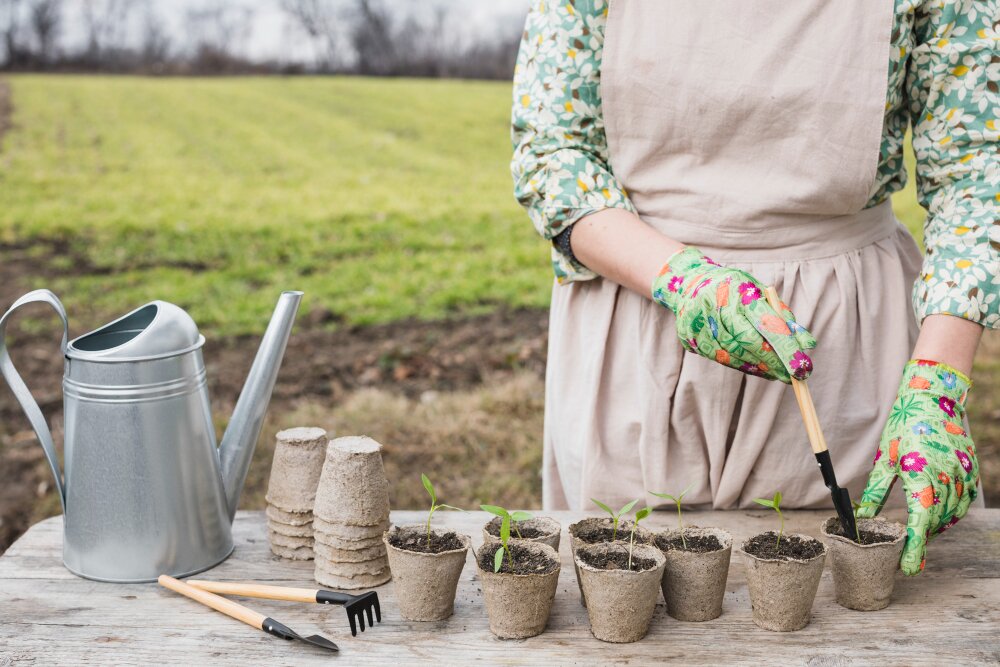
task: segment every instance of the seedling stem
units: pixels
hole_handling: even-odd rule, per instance
[[[648,492],[653,495],[664,499],[668,499],[675,503],[677,507],[679,529],[681,536],[683,548],[686,550],[686,540],[684,536],[684,527],[682,521],[681,508],[682,500],[685,494],[692,488],[693,484],[689,484],[681,493],[676,496],[664,493]]]

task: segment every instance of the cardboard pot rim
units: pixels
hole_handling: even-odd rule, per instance
[[[581,554],[585,552],[602,549],[613,549],[628,552],[628,547],[620,541],[583,545],[577,548],[574,558],[575,563],[580,569],[598,573],[612,573],[625,576],[639,576],[666,567],[666,558],[660,549],[650,544],[634,544],[632,554],[654,560],[654,567],[641,570],[607,570],[594,567],[581,560]]]
[[[732,548],[733,544],[733,535],[726,530],[712,526],[701,527],[697,526],[687,526],[682,531],[679,529],[672,529],[660,531],[653,534],[654,542],[650,545],[659,548],[655,540],[661,536],[665,537],[678,534],[682,532],[687,536],[693,533],[709,534],[715,536],[721,544],[720,548],[709,551],[697,552],[682,550],[670,550],[679,553],[689,554],[693,556],[707,556],[717,554],[721,551]]]
[[[750,540],[759,535],[764,535],[769,533],[777,535],[776,531],[770,530],[752,535],[742,542],[738,550],[742,554],[747,557],[759,562],[782,563],[797,565],[805,565],[810,564],[819,559],[826,557],[828,550],[827,545],[821,540],[812,536],[799,533],[788,533],[783,536],[788,537],[794,536],[803,539],[811,540],[817,542],[821,547],[821,552],[815,556],[808,559],[786,558],[762,558],[744,551],[744,547]]]
[[[549,529],[548,532],[543,532],[543,534],[532,538],[517,538],[512,529],[511,539],[517,539],[523,541],[530,541],[537,540],[552,536],[561,533],[562,527],[561,523],[552,517],[544,516],[537,516],[516,523],[523,525],[530,525],[540,523],[547,525],[541,526],[533,525],[539,530]],[[500,517],[494,516],[483,525],[483,530],[489,534],[488,527],[495,521],[499,521]],[[497,536],[490,534],[493,538],[497,539]]]
[[[410,528],[419,528],[421,532],[425,532],[426,526],[422,524],[409,524],[401,526],[393,525],[382,534],[382,541],[386,546],[387,550],[390,549],[396,552],[413,556],[433,558],[468,552],[471,547],[471,537],[454,531],[446,531],[453,532],[463,545],[461,548],[434,553],[412,551],[394,546],[389,541],[390,533]],[[434,528],[431,529],[432,534],[441,535],[441,531]]]
[[[829,532],[828,527],[835,521],[839,522],[839,518],[834,515],[824,520],[820,527],[823,536],[858,549],[872,549],[882,547],[894,547],[906,538],[906,527],[900,522],[879,517],[858,519],[859,529],[865,523],[878,523],[897,535],[892,541],[869,544],[860,544],[847,537]]]
[[[481,574],[489,577],[522,579],[547,577],[560,574],[561,568],[561,560],[557,551],[550,546],[544,543],[527,540],[510,540],[516,542],[516,546],[525,548],[530,551],[539,551],[554,562],[556,566],[554,570],[543,573],[513,573],[495,572],[481,568],[479,561],[479,552],[485,547],[497,544],[499,540],[481,545],[479,550],[473,549],[474,558],[477,569]]]

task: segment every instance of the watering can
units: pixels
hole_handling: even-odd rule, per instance
[[[124,583],[155,581],[161,573],[181,577],[209,569],[226,559],[233,550],[231,525],[302,293],[285,291],[280,297],[220,445],[216,444],[201,348],[205,341],[192,318],[180,307],[156,300],[68,343],[68,321],[62,302],[49,290],[36,290],[18,299],[0,320],[0,370],[27,416],[52,468],[64,515],[64,563],[71,572],[93,580]],[[50,430],[38,406],[14,366],[6,348],[6,327],[13,312],[30,303],[46,303],[56,310],[63,323],[62,352],[64,356],[64,473],[60,469]]]

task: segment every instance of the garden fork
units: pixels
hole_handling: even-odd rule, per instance
[[[353,637],[357,635],[357,626],[363,633],[365,629],[365,616],[367,616],[369,628],[376,622],[381,622],[381,614],[377,592],[372,591],[356,595],[335,592],[327,590],[286,587],[249,583],[208,581],[204,580],[188,580],[189,584],[199,589],[218,594],[300,602],[343,605],[347,613],[349,623]]]

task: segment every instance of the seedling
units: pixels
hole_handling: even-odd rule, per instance
[[[628,503],[624,506],[616,513],[607,505],[595,499],[591,498],[592,501],[611,516],[613,523],[613,532],[612,541],[617,540],[617,531],[619,523],[621,517],[628,512],[638,503],[638,498]]]
[[[692,488],[693,483],[685,488],[681,493],[676,496],[664,493],[648,492],[660,498],[667,499],[675,503],[677,507],[679,529],[681,536],[683,548],[686,550],[686,541],[684,535],[684,529],[682,521],[681,508],[682,500],[685,494]]]
[[[501,520],[505,517],[509,517],[512,527],[516,534],[518,539],[523,539],[519,531],[517,524],[520,522],[532,519],[533,515],[527,512],[521,511],[508,512],[505,508],[493,505],[481,505],[480,508],[485,511],[495,515],[501,518]]]
[[[636,512],[634,518],[634,522],[630,534],[628,568],[631,571],[632,555],[634,544],[634,537],[640,521],[650,515],[652,509],[648,507],[644,507]]]
[[[464,511],[466,510],[445,504],[438,504],[435,490],[430,480],[425,474],[421,474],[421,480],[424,487],[431,497],[431,506],[428,515],[426,526],[427,543],[429,549],[431,544],[431,521],[434,513],[440,509],[447,509],[459,511]]]
[[[855,519],[856,542],[860,543],[861,542],[859,526],[859,512],[863,509],[871,507],[877,507],[879,503],[872,501],[861,501],[863,502],[852,501],[853,514]]]
[[[754,499],[754,502],[760,505],[774,509],[778,514],[780,522],[780,526],[778,534],[778,538],[776,544],[776,548],[780,545],[780,541],[783,533],[783,516],[780,509],[780,503],[782,499],[781,491],[776,491],[774,495],[773,499]]]

